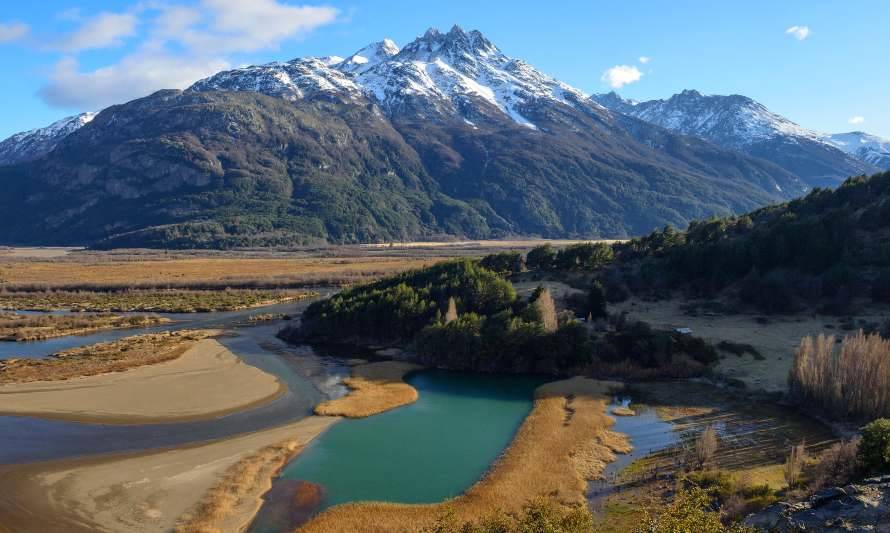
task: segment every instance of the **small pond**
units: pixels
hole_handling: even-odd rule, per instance
[[[462,493],[480,478],[508,445],[533,405],[533,390],[544,381],[536,377],[468,374],[433,370],[413,374],[406,380],[420,392],[417,403],[368,418],[342,421],[318,438],[287,467],[276,481],[250,531],[256,533],[277,532],[291,528],[319,511],[336,504],[355,501],[382,501],[406,503],[426,503],[439,502]]]

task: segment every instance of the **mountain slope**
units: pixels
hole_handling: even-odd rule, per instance
[[[95,113],[83,113],[78,115],[64,118],[46,127],[16,134],[0,142],[0,166],[7,165],[34,160],[47,154],[54,149],[59,142],[70,134],[89,122],[95,117]]]
[[[680,133],[705,139],[718,145],[771,161],[804,180],[809,186],[835,186],[849,176],[875,172],[879,168],[869,161],[860,159],[839,149],[835,144],[827,141],[824,134],[803,128],[787,119],[770,111],[758,102],[740,95],[705,95],[693,90],[686,90],[667,99],[636,102],[623,99],[614,93],[593,96],[592,99],[604,106],[620,113],[627,114]]]
[[[93,121],[64,138],[52,152],[35,161],[0,169],[0,177],[9,193],[0,197],[0,242],[110,246],[203,247],[286,245],[317,241],[353,242],[457,236],[478,238],[525,234],[552,237],[624,236],[644,233],[668,223],[684,227],[691,219],[742,211],[804,193],[806,188],[797,177],[775,165],[605,109],[572,88],[504,55],[481,34],[454,28],[446,34],[432,30],[400,50],[390,40],[373,44],[347,58],[307,58],[222,72],[183,91],[165,91],[102,111]]]
[[[877,136],[858,131],[848,133],[830,134],[825,137],[825,140],[843,151],[884,170],[890,170],[890,140],[883,139]]]

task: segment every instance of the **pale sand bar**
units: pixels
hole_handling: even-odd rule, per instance
[[[245,363],[214,339],[203,339],[177,359],[153,365],[134,368],[123,372],[76,378],[63,381],[42,381],[0,386],[0,414],[21,415],[79,421],[124,424],[188,421],[213,418],[273,401],[286,390],[276,377]]]
[[[0,481],[5,489],[0,494],[0,531],[67,531],[161,532],[172,531],[193,513],[198,512],[206,494],[226,480],[227,473],[240,462],[249,460],[270,446],[286,446],[294,453],[330,426],[337,418],[315,416],[284,426],[201,445],[142,454],[60,461],[30,465],[0,467]],[[274,472],[258,472],[254,479],[244,479],[237,496],[217,518],[220,531],[240,531],[249,523],[261,504],[261,496],[269,489]]]

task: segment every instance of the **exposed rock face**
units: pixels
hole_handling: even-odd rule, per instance
[[[866,479],[862,483],[822,490],[811,497],[808,501],[794,504],[780,502],[748,517],[744,523],[759,530],[781,533],[806,531],[813,532],[890,532],[890,475]]]

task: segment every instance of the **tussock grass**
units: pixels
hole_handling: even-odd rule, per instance
[[[243,514],[239,512],[239,507],[245,505],[259,505],[259,496],[271,487],[271,481],[275,474],[279,470],[303,448],[297,440],[289,440],[278,444],[265,447],[258,452],[241,460],[231,467],[224,476],[204,497],[195,510],[184,516],[174,530],[177,533],[223,533],[232,530],[231,520],[236,520]]]
[[[857,335],[844,338],[839,348],[836,347],[836,338],[832,336],[804,337],[795,354],[789,378],[790,393],[800,402],[818,406],[839,418],[871,419],[890,416],[890,342],[876,334],[866,335],[860,330]]]
[[[615,451],[628,451],[629,443],[620,435],[607,430],[613,422],[604,412],[611,394],[620,384],[578,377],[544,385],[537,389],[534,408],[522,425],[510,446],[484,477],[461,496],[440,504],[426,505],[410,505],[372,502],[345,504],[328,509],[299,530],[314,533],[419,531],[434,525],[439,518],[448,515],[459,521],[475,520],[496,512],[518,513],[530,502],[545,497],[565,506],[584,504],[587,480],[598,477],[607,463],[613,460]]]
[[[352,390],[349,394],[341,398],[320,403],[315,409],[317,415],[338,416],[353,418],[361,418],[384,412],[400,406],[415,402],[419,396],[417,390],[403,381],[404,375],[423,368],[415,364],[397,361],[385,361],[353,366],[353,376],[343,381]]]
[[[185,330],[181,331],[130,336],[119,340],[76,348],[60,352],[44,359],[14,359],[0,360],[0,384],[23,383],[38,381],[54,381],[124,371],[136,367],[160,363],[178,358],[201,339],[218,334],[217,330]]]
[[[44,316],[6,314],[0,314],[0,340],[9,341],[30,341],[70,335],[81,335],[101,330],[144,327],[170,322],[167,318],[152,316],[89,315],[81,316],[48,315]]]

